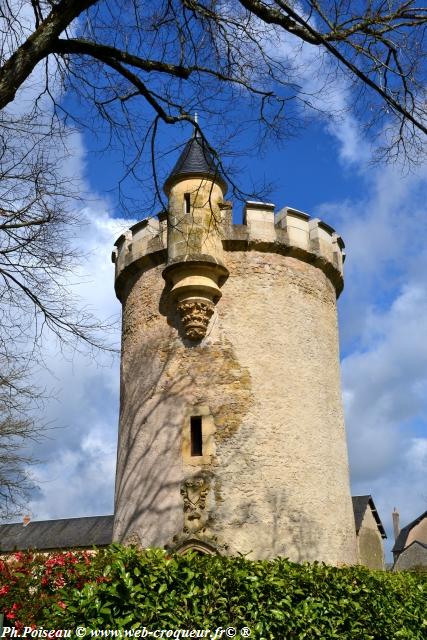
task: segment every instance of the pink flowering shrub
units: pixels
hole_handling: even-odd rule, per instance
[[[93,555],[86,551],[78,552],[59,552],[48,554],[29,552],[17,552],[0,560],[0,610],[5,616],[5,625],[14,626],[19,632],[25,626],[38,626],[46,617],[50,618],[52,611],[66,608],[60,593],[64,588],[81,589],[85,583],[93,579],[91,575],[90,566]]]

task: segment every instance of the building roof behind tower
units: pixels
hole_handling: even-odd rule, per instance
[[[110,515],[40,521],[31,521],[25,527],[22,523],[0,524],[0,553],[29,549],[45,551],[45,550],[79,548],[90,548],[94,546],[105,546],[111,544],[113,537],[113,522],[114,516]]]
[[[373,516],[377,524],[377,526],[382,538],[387,538],[383,525],[381,521],[373,500],[370,495],[364,495],[362,496],[352,496],[353,509],[354,513],[356,532],[358,535],[362,524],[368,505],[371,510]]]

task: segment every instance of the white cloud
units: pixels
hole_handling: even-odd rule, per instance
[[[427,342],[425,338],[427,323],[427,252],[424,239],[427,193],[427,164],[421,165],[412,173],[403,174],[400,165],[371,166],[369,147],[361,140],[358,123],[348,107],[351,103],[345,80],[338,78],[327,95],[331,107],[343,115],[332,117],[326,126],[328,131],[340,144],[340,160],[352,164],[365,185],[364,191],[343,202],[322,203],[313,213],[334,224],[346,242],[345,289],[340,304],[340,327],[344,357],[342,363],[343,396],[345,408],[353,494],[372,494],[387,530],[392,533],[391,512],[396,505],[401,514],[401,524],[405,525],[427,508],[426,468],[427,464]],[[303,45],[301,52],[308,73],[302,79],[302,89],[313,93],[319,86],[319,79],[313,72],[312,47]],[[329,108],[321,93],[320,107]],[[394,540],[389,539],[386,547],[389,551]]]
[[[97,353],[95,360],[87,353],[61,351],[56,339],[51,336],[44,342],[44,365],[37,374],[37,383],[48,389],[55,389],[54,398],[46,404],[43,419],[51,428],[39,446],[35,448],[34,455],[42,462],[32,472],[38,486],[28,507],[34,519],[44,519],[112,513],[115,473],[119,399],[119,358],[108,353]],[[112,338],[119,345],[119,322],[120,305],[114,294],[114,270],[110,257],[114,241],[120,233],[130,225],[133,221],[110,218],[100,199],[97,208],[87,208],[81,213],[86,222],[81,228],[81,236],[75,239],[87,259],[73,278],[77,284],[72,287],[74,295],[79,295],[81,305],[88,305],[100,318],[110,318],[115,323]]]
[[[398,463],[400,458],[410,444],[410,423],[416,419],[423,419],[427,410],[427,345],[424,339],[427,314],[427,292],[419,287],[406,287],[386,311],[367,311],[363,351],[355,349],[343,360],[342,367],[347,413],[347,426],[354,480],[376,478]]]
[[[34,447],[33,456],[42,462],[33,468],[32,474],[38,487],[27,507],[35,519],[66,517],[112,512],[119,400],[119,358],[108,353],[97,353],[95,357],[81,345],[79,351],[64,349],[55,336],[45,333],[43,341],[43,361],[34,365],[35,384],[50,395],[38,419],[48,427],[42,442]],[[120,306],[114,294],[114,270],[110,257],[114,241],[121,232],[132,224],[132,220],[114,219],[110,213],[108,200],[93,192],[86,181],[86,152],[81,135],[75,131],[63,129],[65,148],[59,144],[59,138],[43,138],[44,128],[50,125],[52,114],[52,99],[46,93],[39,98],[37,120],[32,122],[29,129],[40,143],[52,162],[56,160],[58,177],[67,185],[70,180],[79,194],[89,205],[76,213],[82,225],[70,228],[72,244],[83,259],[80,265],[65,281],[70,295],[78,301],[80,307],[111,323],[109,341],[118,347],[120,342],[119,325]],[[8,107],[4,117],[12,119],[25,118],[34,106],[34,101],[44,89],[45,77],[45,64],[39,64],[18,92],[15,100]],[[51,61],[49,73],[50,89],[57,101],[61,100],[62,87],[54,78],[55,63]],[[34,18],[31,8],[22,8],[21,16],[29,34]],[[22,135],[22,152],[35,141]],[[81,203],[76,202],[75,207],[81,208]]]
[[[107,422],[95,424],[90,423],[89,430],[84,436],[81,432],[82,441],[73,448],[61,447],[49,461],[36,473],[39,489],[38,496],[30,503],[30,511],[35,519],[64,518],[113,513],[113,498],[116,443],[115,430],[107,417]]]
[[[425,438],[412,438],[408,449],[406,453],[406,458],[409,466],[413,468],[415,472],[422,473],[427,479],[427,437]],[[425,490],[426,492],[426,503],[427,501],[427,486]]]
[[[427,199],[427,174],[424,165],[414,174],[402,176],[397,167],[376,167],[366,178],[366,189],[361,198],[343,203],[326,204],[319,208],[319,214],[325,219],[334,217],[347,245],[346,285],[340,305],[344,358],[341,364],[353,494],[372,494],[387,530],[392,533],[391,513],[395,505],[400,512],[403,526],[426,509],[427,393],[427,343],[425,339],[427,323],[427,255],[422,230],[425,225],[425,203]],[[386,548],[393,546],[391,538]]]
[[[270,51],[271,55],[285,60],[298,85],[298,95],[302,113],[308,106],[312,117],[317,113],[317,117],[329,134],[337,140],[340,160],[345,164],[355,165],[368,161],[370,157],[370,146],[361,134],[361,128],[356,118],[353,114],[354,100],[347,78],[329,54],[324,52],[317,46],[302,42],[299,38],[281,29],[273,28],[275,47]]]

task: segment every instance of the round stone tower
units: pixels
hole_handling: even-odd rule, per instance
[[[117,240],[113,256],[116,267],[116,293],[123,306],[120,421],[116,483],[114,539],[183,551],[189,548],[227,554],[241,553],[253,558],[284,556],[296,561],[317,560],[332,564],[356,563],[355,527],[349,488],[348,465],[340,383],[336,299],[342,289],[343,242],[330,226],[295,209],[283,208],[275,217],[273,204],[247,202],[242,226],[231,224],[231,203],[224,201],[227,186],[204,140],[193,134],[165,185],[170,210],[156,219],[142,220]]]

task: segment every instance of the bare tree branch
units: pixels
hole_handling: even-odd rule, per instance
[[[50,53],[50,45],[63,31],[69,27],[73,20],[89,7],[97,2],[95,0],[61,0],[56,4],[54,4],[51,12],[45,20],[37,25],[33,34],[16,50],[2,67],[0,77],[0,110],[14,99],[17,90],[29,76],[37,64]]]

